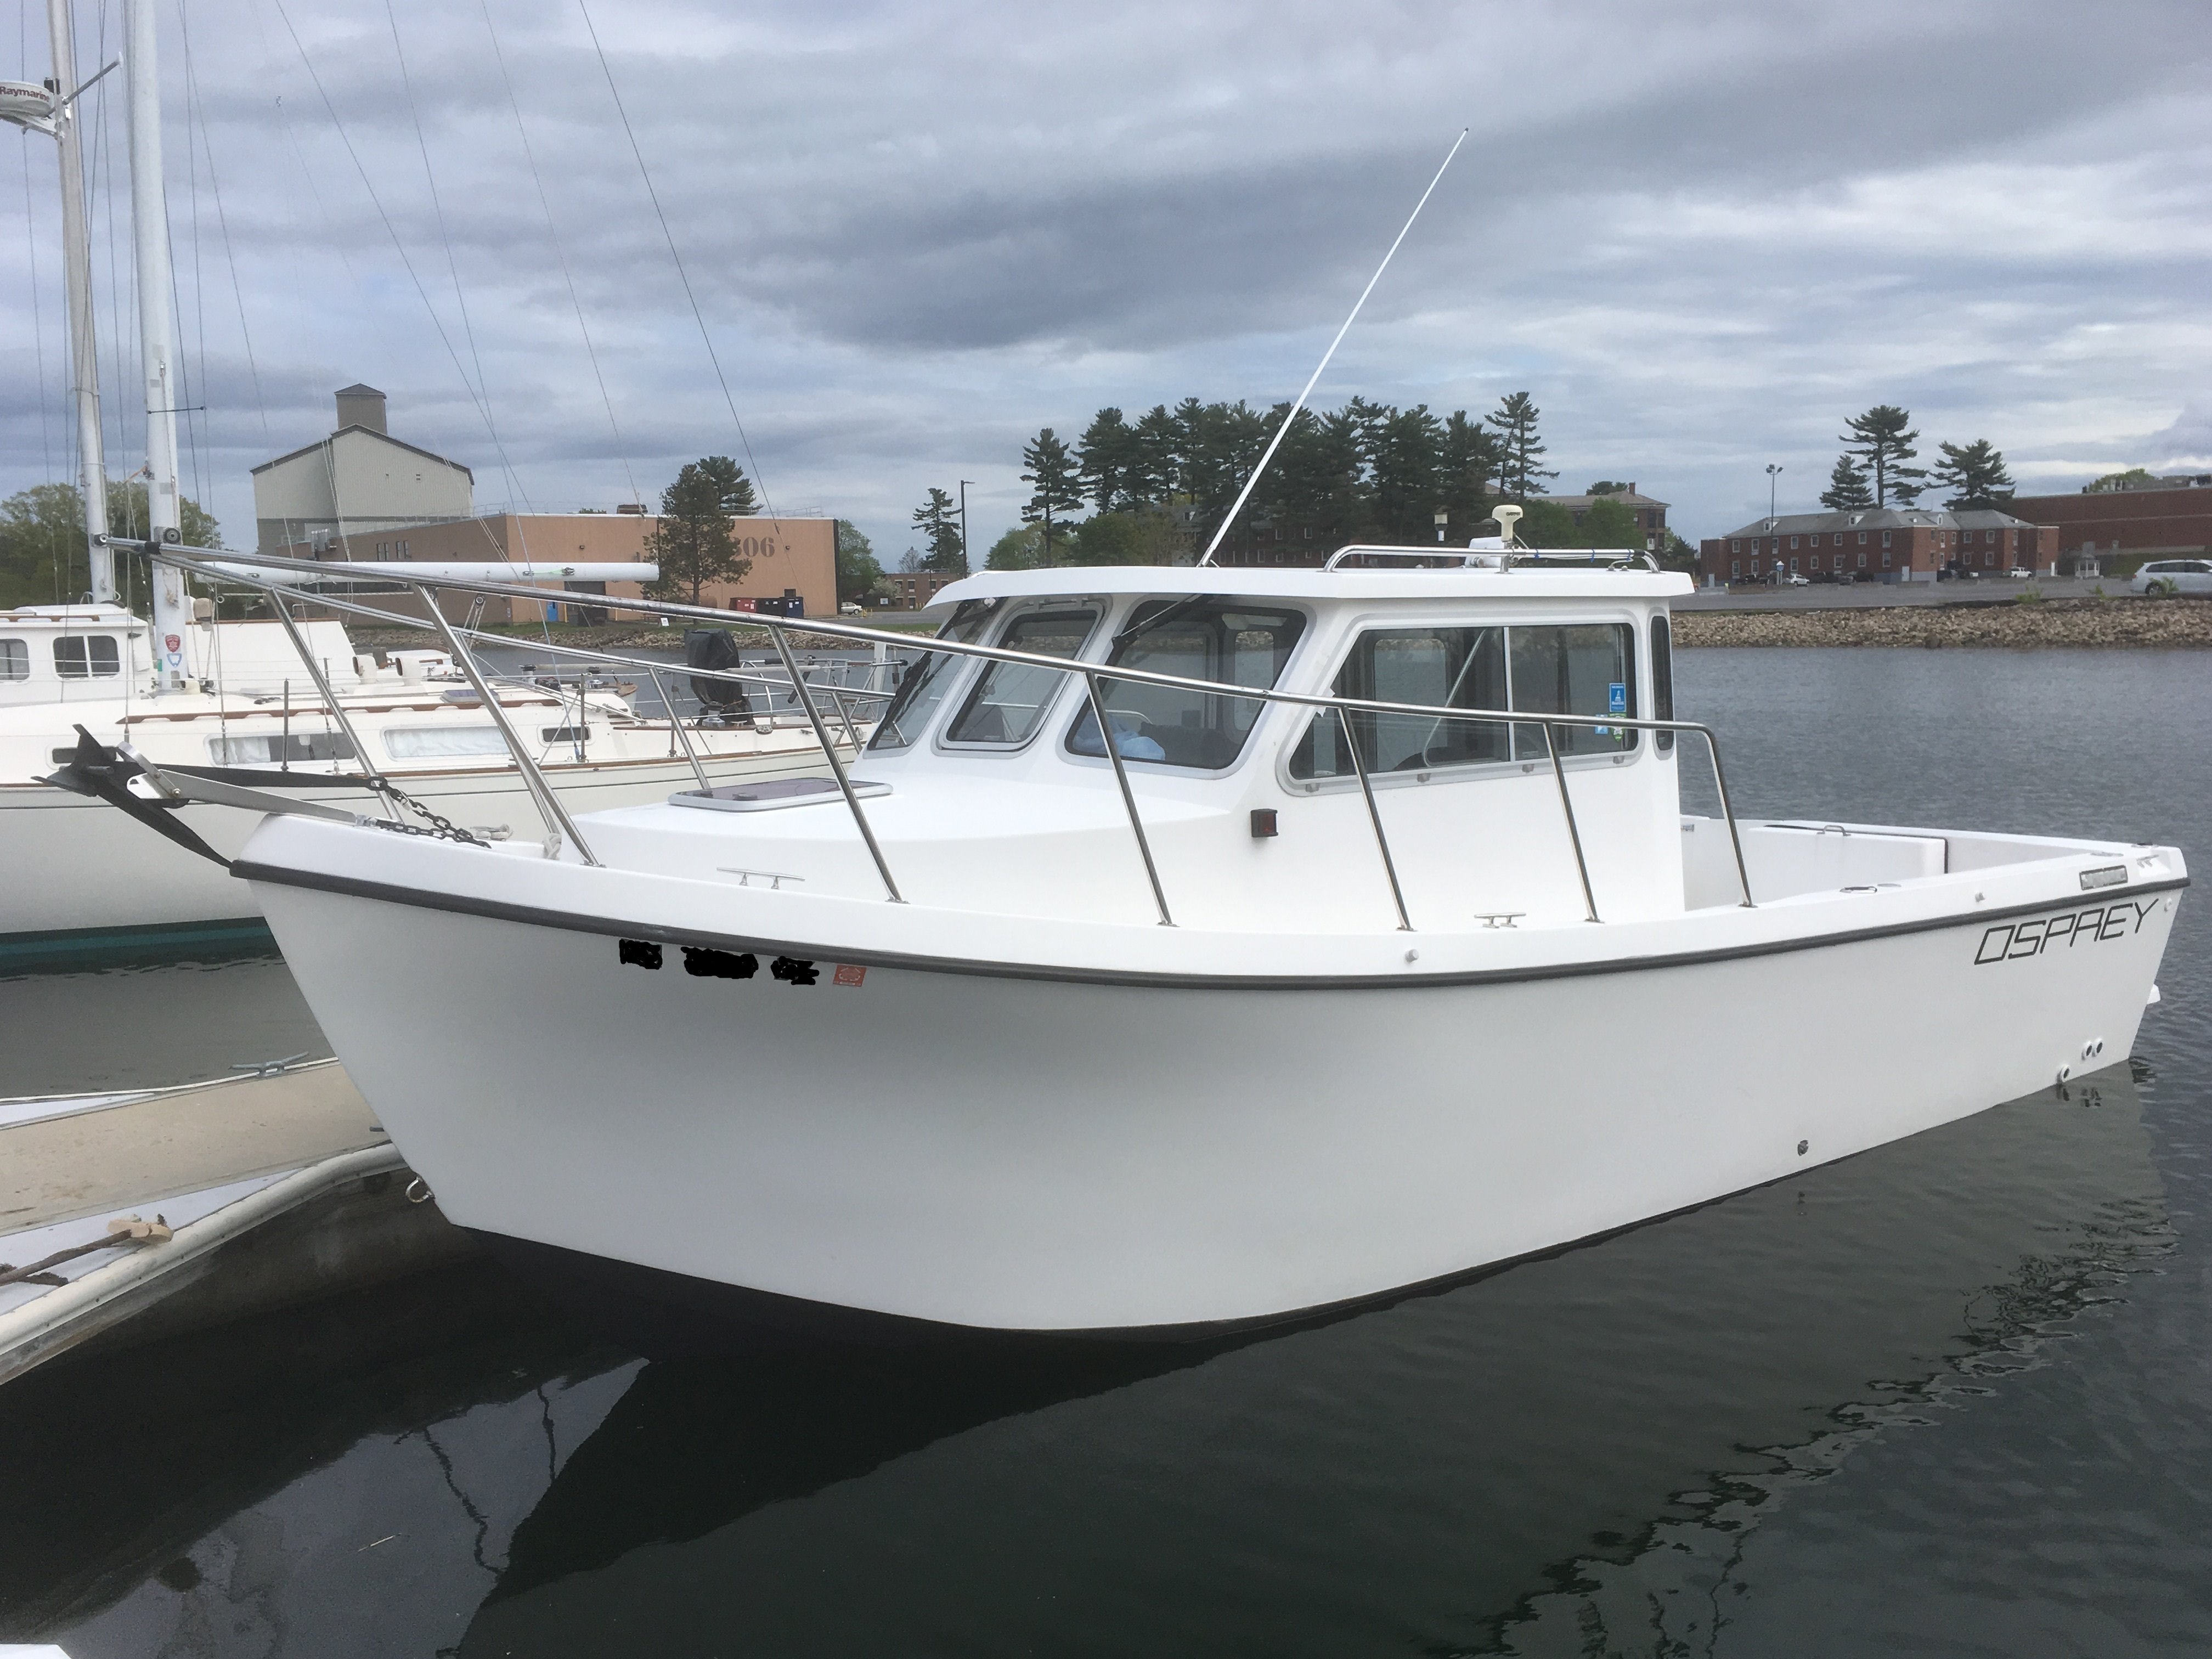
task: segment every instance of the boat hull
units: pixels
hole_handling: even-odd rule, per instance
[[[690,973],[675,942],[647,969],[605,917],[566,921],[419,893],[401,899],[254,866],[268,921],[338,1055],[452,1218],[476,1230],[802,1304],[933,1325],[1028,1332],[1181,1334],[1299,1316],[1554,1249],[1847,1158],[2128,1056],[2179,901],[2170,884],[2092,904],[2075,896],[1859,935],[1441,981],[1235,981],[860,959],[848,971],[797,939],[817,982],[773,977],[774,938],[757,931],[724,943],[758,962],[750,978]],[[2011,956],[2013,930],[2094,911],[2061,948]]]

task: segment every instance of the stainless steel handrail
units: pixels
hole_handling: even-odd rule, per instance
[[[600,863],[523,744],[505,708],[485,680],[479,667],[440,609],[435,594],[428,586],[416,584],[414,588],[440,632],[443,635],[458,663],[476,690],[484,708],[500,729],[530,793],[552,833],[544,850],[545,858],[558,856],[557,839],[565,836],[587,866],[599,866]]]
[[[1600,921],[1563,766],[1553,730],[1547,723],[1543,728],[1547,754],[1555,779],[1584,897],[1588,921],[1594,923]]]
[[[787,640],[780,631],[773,636],[820,745],[892,903],[905,902],[844,768],[836,757],[834,744],[793,658]]]
[[[1463,709],[1250,687],[1119,666],[1110,675],[1115,680],[1314,708],[1431,717],[1504,725],[1540,724],[1552,744],[1553,727],[1696,732],[1704,738],[1714,764],[1717,790],[1734,851],[1745,908],[1753,908],[1738,827],[1727,796],[1717,736],[1701,722],[1643,719],[1617,714],[1581,716],[1531,711]],[[240,577],[234,567],[240,563],[311,572],[322,568],[305,561],[170,544],[148,550],[155,557],[211,578],[275,592],[284,585]],[[904,649],[1043,667],[1061,675],[1086,672],[1086,665],[1042,654],[933,638],[902,641]],[[794,627],[877,646],[884,643],[881,630],[758,613],[745,613],[744,624],[768,629],[796,685],[800,679],[785,635]],[[886,888],[896,897],[898,889],[835,754],[811,699],[802,689],[799,696]],[[673,602],[605,595],[605,608],[730,624],[730,613]],[[501,597],[543,598],[538,590],[526,586],[442,578],[430,586]],[[1571,833],[1590,919],[1595,920],[1595,908],[1555,746],[1553,759]],[[432,623],[318,595],[318,601],[406,627],[429,628]],[[1371,815],[1386,865],[1390,858],[1377,816]],[[1358,781],[1372,807],[1372,791],[1362,763]],[[629,660],[610,653],[588,653],[602,663]],[[210,570],[202,561],[220,559],[232,568]],[[432,606],[439,627],[451,635],[453,628]],[[1402,925],[1407,925],[1402,901],[1398,907]],[[1102,723],[1101,741],[1111,741]]]
[[[1115,740],[1098,686],[1098,674],[1094,671],[1085,671],[1082,675],[1093,717],[1097,725],[1103,750],[1109,758],[1159,914],[1160,926],[1175,927],[1161,881],[1143,827],[1125,763]]]
[[[1389,849],[1364,758],[1358,745],[1349,714],[1340,706],[1335,710],[1372,828],[1398,916],[1400,931],[1413,931]]]
[[[1518,547],[1464,548],[1441,544],[1432,547],[1376,544],[1346,544],[1330,555],[1321,568],[1331,574],[1342,568],[1346,561],[1353,557],[1413,560],[1457,560],[1457,564],[1436,568],[1508,568],[1516,564],[1547,562],[1612,570],[1638,568],[1656,574],[1660,568],[1649,552],[1630,550],[1600,549],[1543,550]]]

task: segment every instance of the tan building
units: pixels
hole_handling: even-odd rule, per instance
[[[474,513],[472,472],[465,466],[392,437],[387,432],[385,393],[357,383],[335,393],[336,428],[328,437],[252,469],[258,550],[272,553],[292,545],[339,546],[364,538],[373,541],[390,532],[469,517]]]
[[[418,526],[368,537],[349,536],[346,547],[333,546],[319,555],[303,544],[289,550],[293,556],[312,556],[369,566],[402,567],[410,562],[632,562],[646,559],[645,540],[658,524],[658,515],[624,511],[614,514],[503,514]],[[705,584],[697,602],[719,610],[745,611],[769,599],[796,599],[808,617],[831,617],[836,613],[834,519],[769,519],[755,516],[734,519],[738,549],[751,566],[738,580]],[[388,584],[404,577],[404,568],[362,571],[362,601],[405,614],[422,614],[411,598]],[[526,600],[493,599],[483,617],[493,623],[538,622],[544,608]],[[573,593],[641,597],[645,590],[637,583],[575,584]],[[471,602],[466,595],[447,594],[441,606],[455,620],[465,616]],[[594,609],[586,599],[559,597],[549,587],[547,603],[571,610]]]

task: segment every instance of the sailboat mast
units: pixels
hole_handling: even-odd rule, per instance
[[[133,234],[146,412],[146,460],[149,541],[173,543],[180,541],[180,505],[176,418],[179,400],[171,321],[172,281],[164,183],[155,9],[149,0],[124,0]],[[186,684],[185,646],[191,613],[183,574],[173,566],[155,562],[149,567],[158,692],[179,690]]]
[[[111,604],[118,599],[112,553],[103,540],[107,533],[106,481],[94,329],[91,266],[78,108],[74,103],[58,111],[55,133],[59,157],[66,288],[71,343],[72,397],[77,422],[81,485],[90,573],[91,599]],[[52,58],[56,94],[64,98],[78,88],[70,0],[48,0]]]

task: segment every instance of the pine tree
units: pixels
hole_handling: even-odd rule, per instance
[[[1131,510],[1145,499],[1139,429],[1127,425],[1119,407],[1101,408],[1079,441],[1076,451],[1077,475],[1097,510],[1102,513]]]
[[[1842,437],[1848,455],[1856,458],[1860,471],[1872,474],[1874,504],[1878,507],[1911,506],[1925,487],[1926,471],[1909,465],[1917,455],[1917,430],[1909,428],[1910,413],[1896,405],[1878,405],[1847,421],[1847,432]]]
[[[1945,441],[1938,446],[1942,459],[1931,472],[1934,485],[1951,492],[1946,504],[1952,508],[1989,508],[2012,497],[2015,487],[2005,466],[2003,455],[1984,439],[1961,447]]]
[[[1385,409],[1374,436],[1370,465],[1378,526],[1385,538],[1401,544],[1425,544],[1432,538],[1441,458],[1442,425],[1424,404],[1406,410]]]
[[[1166,506],[1180,486],[1182,459],[1177,422],[1164,404],[1157,405],[1139,419],[1134,426],[1130,488],[1133,495],[1141,501]]]
[[[1854,511],[1871,508],[1875,505],[1866,473],[1859,468],[1849,453],[1839,456],[1832,470],[1829,489],[1819,497],[1823,505],[1837,511]]]
[[[1538,425],[1540,413],[1527,391],[1509,393],[1486,421],[1500,434],[1504,453],[1499,480],[1502,491],[1522,497],[1545,493],[1542,480],[1557,477],[1557,471],[1536,465],[1548,447],[1539,438]]]
[[[1069,450],[1050,428],[1045,428],[1022,452],[1027,471],[1019,476],[1022,481],[1034,485],[1033,495],[1021,511],[1023,523],[1038,525],[1041,530],[1040,563],[1049,566],[1053,562],[1053,546],[1056,527],[1069,514],[1081,511],[1084,497]]]
[[[755,515],[760,509],[754,486],[736,461],[726,456],[708,456],[696,464],[703,477],[712,483],[725,514],[738,516]]]
[[[968,568],[958,508],[953,498],[940,488],[929,488],[925,503],[913,514],[913,523],[921,531],[928,542],[928,553],[920,561],[922,570],[965,575]]]
[[[1474,526],[1487,518],[1492,498],[1489,486],[1504,457],[1499,439],[1484,423],[1470,419],[1464,409],[1454,411],[1445,422],[1441,442],[1438,481],[1439,507],[1448,514],[1447,537],[1462,541],[1474,534]]]
[[[696,605],[707,585],[722,580],[739,580],[750,570],[752,561],[740,556],[732,522],[732,500],[750,498],[743,475],[727,458],[710,457],[684,465],[660,497],[661,514],[641,550],[645,558],[659,565],[660,575],[647,590],[654,597],[685,597]]]

